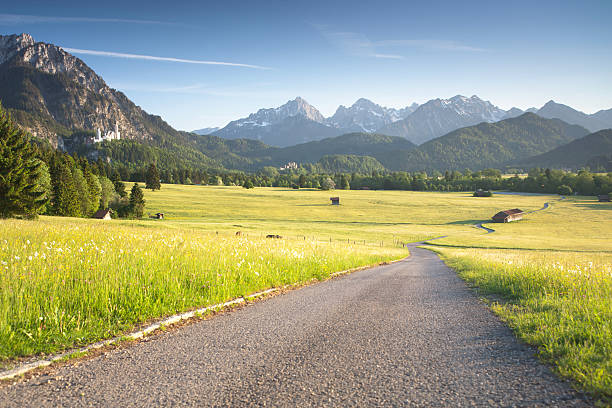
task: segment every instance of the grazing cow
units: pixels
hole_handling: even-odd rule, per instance
[[[237,231],[235,234],[235,236],[242,236],[243,234],[241,231]]]
[[[275,234],[270,234],[265,237],[267,238],[271,238],[278,239],[282,238],[282,236]]]

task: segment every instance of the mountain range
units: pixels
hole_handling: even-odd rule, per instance
[[[491,123],[520,116],[525,113],[535,113],[542,117],[552,119],[560,119],[570,124],[577,124],[592,132],[612,127],[612,109],[605,110],[589,115],[551,100],[539,109],[531,107],[525,111],[515,107],[505,111],[475,95],[468,97],[458,95],[448,99],[433,99],[421,105],[414,104],[402,109],[397,109],[382,107],[365,98],[361,98],[348,108],[340,106],[332,117],[324,118],[317,109],[303,99],[298,97],[277,108],[263,109],[244,118],[233,121],[223,128],[212,133],[218,136],[233,139],[246,138],[259,140],[269,145],[284,147],[353,132],[365,132],[404,137],[413,143],[419,145],[457,129],[482,123]]]
[[[539,109],[531,108],[525,113],[516,107],[505,111],[475,96],[469,98],[458,95],[449,99],[435,99],[420,105],[413,104],[401,109],[385,108],[362,97],[349,107],[341,106],[327,119],[314,107],[299,97],[277,108],[262,109],[246,118],[233,121],[222,129],[206,128],[192,133],[175,130],[158,116],[150,115],[132,102],[122,93],[111,88],[85,63],[57,46],[36,41],[28,34],[0,36],[0,99],[19,125],[36,137],[47,140],[54,146],[88,155],[92,158],[102,157],[130,168],[139,168],[155,160],[161,161],[160,167],[185,168],[222,168],[254,171],[264,166],[280,166],[288,162],[319,163],[325,157],[323,168],[351,168],[350,161],[357,163],[356,168],[377,168],[381,165],[390,170],[434,170],[495,167],[521,163],[533,156],[544,162],[548,156],[538,156],[603,128],[612,128],[612,110],[604,110],[588,115],[552,101]],[[87,145],[97,130],[113,130],[116,124],[121,130],[121,140]],[[610,152],[594,138],[584,141],[600,148],[597,164],[606,161]]]

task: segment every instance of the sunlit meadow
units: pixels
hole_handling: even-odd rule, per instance
[[[37,221],[4,220],[0,222],[0,356],[3,360],[42,352],[47,353],[109,337],[149,319],[196,307],[215,303],[270,287],[328,277],[332,272],[404,257],[409,253],[403,248],[356,245],[326,241],[250,238],[157,228],[142,228],[93,220],[43,218]]]
[[[458,271],[462,277],[479,288],[484,294],[501,296],[492,307],[516,332],[520,337],[529,343],[537,346],[543,359],[554,364],[562,375],[572,378],[588,390],[608,398],[612,398],[612,254],[506,250],[464,249],[439,248],[447,263]]]

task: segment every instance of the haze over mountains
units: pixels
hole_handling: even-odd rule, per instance
[[[560,147],[600,129],[612,128],[612,108],[589,115],[551,101],[539,109],[530,108],[528,114],[517,108],[506,111],[476,96],[468,97],[458,95],[448,99],[434,99],[420,105],[413,104],[400,109],[382,107],[362,97],[349,107],[340,106],[329,119],[299,96],[277,108],[261,109],[245,118],[232,121],[222,129],[206,128],[190,133],[175,130],[158,116],[150,115],[132,102],[122,93],[111,88],[85,63],[57,46],[36,41],[28,34],[0,36],[0,99],[19,125],[37,137],[50,141],[53,146],[69,150],[79,146],[92,158],[102,157],[133,167],[141,167],[156,159],[163,165],[199,168],[222,168],[254,171],[264,166],[281,166],[287,162],[318,163],[329,171],[385,168],[390,170],[419,171],[515,166],[532,166],[539,162],[561,167],[568,163],[554,158],[568,156],[574,144],[564,150]],[[610,143],[586,137],[580,148],[585,154],[570,164],[575,167],[583,166],[585,161],[608,163]],[[121,130],[121,140],[96,144],[85,144],[98,128],[104,131],[116,126]],[[561,149],[558,154],[542,155],[556,148]],[[589,145],[598,146],[597,152],[588,149]]]

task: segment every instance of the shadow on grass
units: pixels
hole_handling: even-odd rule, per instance
[[[593,210],[608,210],[608,211],[612,210],[612,203],[608,202],[595,202],[591,204],[581,203],[576,203],[575,205],[576,207],[587,208]]]
[[[462,220],[451,222],[446,223],[446,225],[472,225],[480,223],[488,223],[492,222],[491,219],[481,220],[483,219],[474,219],[470,220]]]

